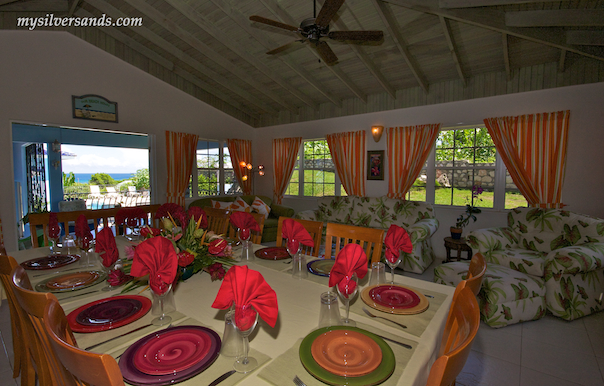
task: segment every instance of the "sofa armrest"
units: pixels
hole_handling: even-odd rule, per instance
[[[318,218],[318,210],[307,210],[299,212],[295,215],[295,218],[304,220],[319,221]]]
[[[471,231],[466,238],[467,244],[476,252],[484,253],[495,250],[501,250],[514,247],[518,245],[518,238],[511,228],[507,227],[495,227],[491,228],[487,228]]]
[[[550,252],[546,257],[545,266],[545,280],[548,280],[552,275],[585,273],[593,271],[604,266],[604,243],[600,242],[593,242],[580,245],[571,246],[560,248]]]
[[[271,212],[274,216],[278,218],[281,217],[293,217],[295,212],[293,208],[288,207],[281,205],[276,204],[272,204],[271,207]]]
[[[439,225],[439,221],[434,218],[429,218],[418,221],[414,224],[410,225],[407,230],[409,234],[412,244],[414,244],[418,241],[422,241],[430,238],[438,229]]]

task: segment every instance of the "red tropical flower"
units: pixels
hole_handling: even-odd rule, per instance
[[[213,281],[218,280],[222,280],[224,277],[226,273],[221,263],[216,262],[208,267],[207,270],[210,275],[211,275],[211,280]]]
[[[196,223],[198,222],[200,217],[201,217],[201,221],[199,227],[204,229],[207,228],[208,224],[207,216],[204,210],[199,207],[194,206],[189,208],[187,212],[189,221],[192,217]]]
[[[194,260],[194,255],[187,251],[183,251],[177,254],[178,260],[178,265],[181,267],[185,267],[191,264]]]

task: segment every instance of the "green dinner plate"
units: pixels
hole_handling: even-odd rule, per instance
[[[380,384],[389,378],[392,374],[395,368],[395,357],[393,351],[385,341],[379,337],[365,330],[359,328],[343,326],[331,326],[329,327],[321,328],[312,332],[304,338],[300,346],[299,354],[302,364],[308,372],[320,381],[333,385],[362,386],[367,386]],[[376,342],[380,347],[382,351],[382,361],[376,370],[368,374],[357,377],[344,377],[333,374],[321,367],[314,359],[311,352],[311,346],[315,339],[320,335],[331,330],[351,330],[366,335]]]

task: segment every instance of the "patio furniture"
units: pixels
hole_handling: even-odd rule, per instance
[[[318,209],[304,211],[297,213],[295,217],[299,219],[318,221],[326,223],[335,223],[382,229],[386,232],[392,223],[400,226],[408,232],[414,249],[410,254],[404,253],[399,267],[409,272],[422,273],[430,266],[434,259],[434,254],[431,242],[431,236],[437,231],[439,223],[435,216],[432,204],[419,201],[411,201],[392,199],[385,196],[379,197],[333,196],[318,198]]]
[[[99,198],[103,197],[103,196],[100,191],[100,187],[97,185],[90,185],[90,193],[88,197],[91,198]]]
[[[106,187],[107,195],[108,197],[113,198],[118,198],[122,195],[117,191],[116,191],[115,187],[108,186]]]
[[[136,197],[141,195],[141,193],[139,192],[137,192],[137,190],[135,186],[128,186],[128,190],[127,195],[131,197]]]

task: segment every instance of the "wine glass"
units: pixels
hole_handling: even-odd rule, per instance
[[[387,257],[386,260],[387,263],[391,269],[391,275],[392,281],[391,279],[391,284],[394,285],[394,269],[398,266],[401,261],[401,258],[399,254],[399,257],[393,262],[391,262]]]
[[[61,224],[57,223],[57,224],[53,226],[49,225],[46,230],[47,234],[47,238],[50,244],[50,249],[51,255],[56,255],[61,254],[61,250],[58,247],[58,242],[61,236],[62,230]]]
[[[157,293],[151,287],[152,299],[153,297],[152,310],[152,315],[159,315],[158,317],[154,318],[151,322],[153,325],[160,326],[171,323],[172,319],[169,315],[165,315],[175,310],[174,299],[172,289],[172,284],[170,284],[165,292],[161,294]]]
[[[242,246],[242,253],[241,257],[243,261],[249,261],[254,260],[252,250],[251,252],[250,230],[245,228],[238,228],[238,237],[241,242]]]
[[[342,321],[343,325],[353,327],[357,326],[353,320],[349,319],[349,311],[350,299],[356,295],[358,291],[358,279],[356,273],[351,274],[353,275],[347,276],[343,280],[345,284],[339,283],[336,285],[338,293],[342,298],[344,302],[346,312],[345,317]]]
[[[292,239],[287,241],[286,248],[288,252],[292,258],[292,276],[295,278],[304,278],[308,277],[308,270],[306,266],[306,261],[305,257],[300,254],[301,248],[301,244],[296,240]]]
[[[238,357],[233,366],[236,371],[242,373],[247,373],[254,370],[258,367],[258,361],[254,358],[249,356],[249,336],[256,326],[258,319],[258,313],[249,306],[250,305],[241,307],[236,305],[235,308],[235,326],[243,340],[243,351],[242,355]],[[255,313],[255,317],[251,315]]]

